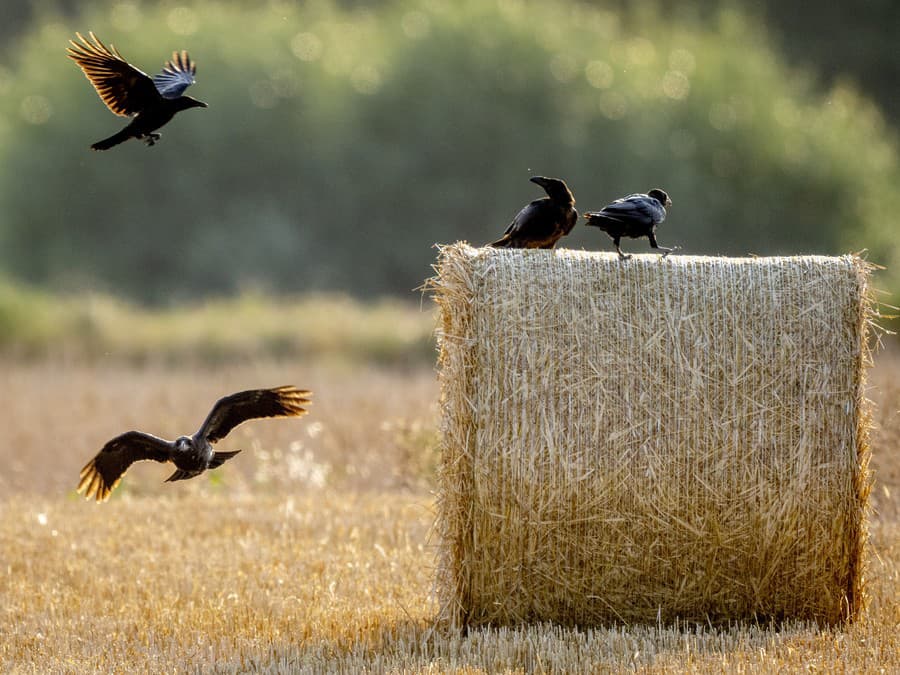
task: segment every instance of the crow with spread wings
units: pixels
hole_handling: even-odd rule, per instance
[[[113,113],[121,116],[132,117],[132,121],[121,131],[92,145],[92,150],[106,150],[131,138],[143,139],[149,147],[159,140],[160,134],[154,132],[172,119],[177,112],[194,107],[207,107],[206,103],[182,94],[194,81],[196,66],[185,51],[174,52],[171,60],[165,63],[163,70],[152,78],[124,60],[114,46],[106,47],[91,31],[89,40],[76,33],[80,43],[70,41],[71,47],[67,48],[67,55],[77,63],[96,90],[102,100]]]
[[[588,225],[597,227],[608,234],[612,239],[621,260],[631,259],[631,255],[621,252],[620,241],[622,237],[636,238],[647,236],[651,247],[660,251],[664,257],[675,249],[660,246],[656,239],[656,228],[666,218],[666,208],[672,204],[666,192],[660,189],[651,189],[647,194],[637,193],[616,200],[598,212],[589,212],[583,213]]]
[[[539,176],[533,176],[530,181],[544,188],[548,196],[531,202],[519,211],[507,228],[503,237],[489,245],[498,248],[535,248],[552,249],[561,237],[570,233],[577,221],[578,214],[574,207],[575,201],[574,197],[564,181],[558,179]]]
[[[94,496],[98,502],[106,501],[132,462],[143,460],[174,463],[176,470],[165,482],[193,478],[208,469],[216,468],[241,451],[215,452],[211,445],[224,438],[233,428],[248,420],[277,417],[300,417],[308,412],[304,406],[310,403],[311,392],[290,386],[284,386],[272,389],[247,390],[219,399],[197,432],[192,436],[181,436],[173,442],[138,431],[130,431],[111,439],[81,471],[77,491],[89,499]]]

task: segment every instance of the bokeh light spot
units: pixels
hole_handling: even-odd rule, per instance
[[[671,69],[681,71],[687,74],[691,74],[695,70],[696,64],[696,60],[692,52],[686,49],[678,48],[671,51],[669,58],[669,65]]]
[[[592,87],[600,89],[607,89],[613,84],[614,78],[614,70],[609,64],[603,61],[596,60],[588,63],[585,68],[585,75],[588,82]]]
[[[661,87],[665,96],[675,100],[682,100],[686,98],[690,90],[690,82],[687,76],[683,72],[676,70],[671,70],[666,72],[662,80]]]
[[[167,23],[172,32],[181,35],[190,35],[196,32],[198,27],[198,19],[196,13],[188,7],[180,6],[172,9],[169,13],[167,19]]]
[[[114,5],[110,11],[110,21],[114,28],[120,31],[129,32],[138,28],[141,20],[141,15],[139,6],[133,2],[121,2]]]
[[[39,125],[45,124],[49,119],[52,113],[52,108],[48,99],[41,95],[30,95],[25,97],[22,101],[20,109],[23,119],[30,124]]]
[[[298,59],[309,62],[318,60],[322,54],[324,46],[322,41],[316,34],[309,32],[301,32],[294,36],[291,42],[291,48],[294,54]]]

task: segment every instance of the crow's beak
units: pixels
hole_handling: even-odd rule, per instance
[[[545,177],[541,176],[533,176],[528,180],[543,187],[546,184],[547,180]]]

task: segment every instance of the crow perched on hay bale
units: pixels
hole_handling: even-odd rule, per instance
[[[81,471],[77,491],[89,499],[94,495],[98,502],[106,500],[131,464],[139,460],[170,461],[178,468],[166,482],[192,478],[206,470],[217,467],[241,451],[215,452],[212,445],[226,436],[233,428],[250,419],[277,417],[297,417],[305,415],[307,411],[303,406],[310,403],[311,392],[290,386],[275,388],[243,391],[222,398],[217,401],[198,431],[191,437],[183,436],[172,442],[138,431],[130,431],[111,439]]]
[[[671,201],[666,192],[660,189],[651,189],[647,194],[637,193],[616,200],[598,212],[585,212],[586,225],[597,227],[609,234],[621,259],[630,259],[631,255],[624,254],[620,248],[620,237],[637,238],[647,236],[651,247],[662,251],[663,258],[674,249],[658,246],[655,235],[656,227],[666,219],[666,206],[671,206]]]
[[[551,249],[561,237],[570,233],[577,221],[578,214],[574,207],[575,199],[563,180],[539,176],[533,176],[530,181],[544,188],[549,197],[532,201],[517,214],[506,230],[504,236],[489,246],[501,248],[538,248]]]
[[[68,56],[76,62],[93,85],[102,100],[114,114],[134,118],[123,130],[92,145],[92,150],[106,150],[131,138],[144,139],[148,146],[154,145],[161,135],[154,131],[166,124],[179,111],[194,107],[207,107],[206,103],[182,94],[194,81],[196,66],[190,59],[186,51],[174,52],[171,60],[165,63],[163,70],[152,78],[124,60],[114,46],[108,48],[91,32],[89,41],[76,32],[80,44],[70,40],[71,47],[67,48]]]

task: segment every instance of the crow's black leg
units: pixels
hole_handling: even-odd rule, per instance
[[[614,245],[616,249],[621,260],[627,260],[633,257],[629,254],[624,254],[621,250],[620,245],[620,241],[621,237],[613,237]]]
[[[652,231],[649,235],[650,246],[655,249],[662,251],[662,257],[665,257],[676,248],[668,248],[660,246],[656,240],[655,235]]]
[[[153,146],[162,136],[158,133],[154,133],[150,132],[145,137],[145,141],[148,146]]]

